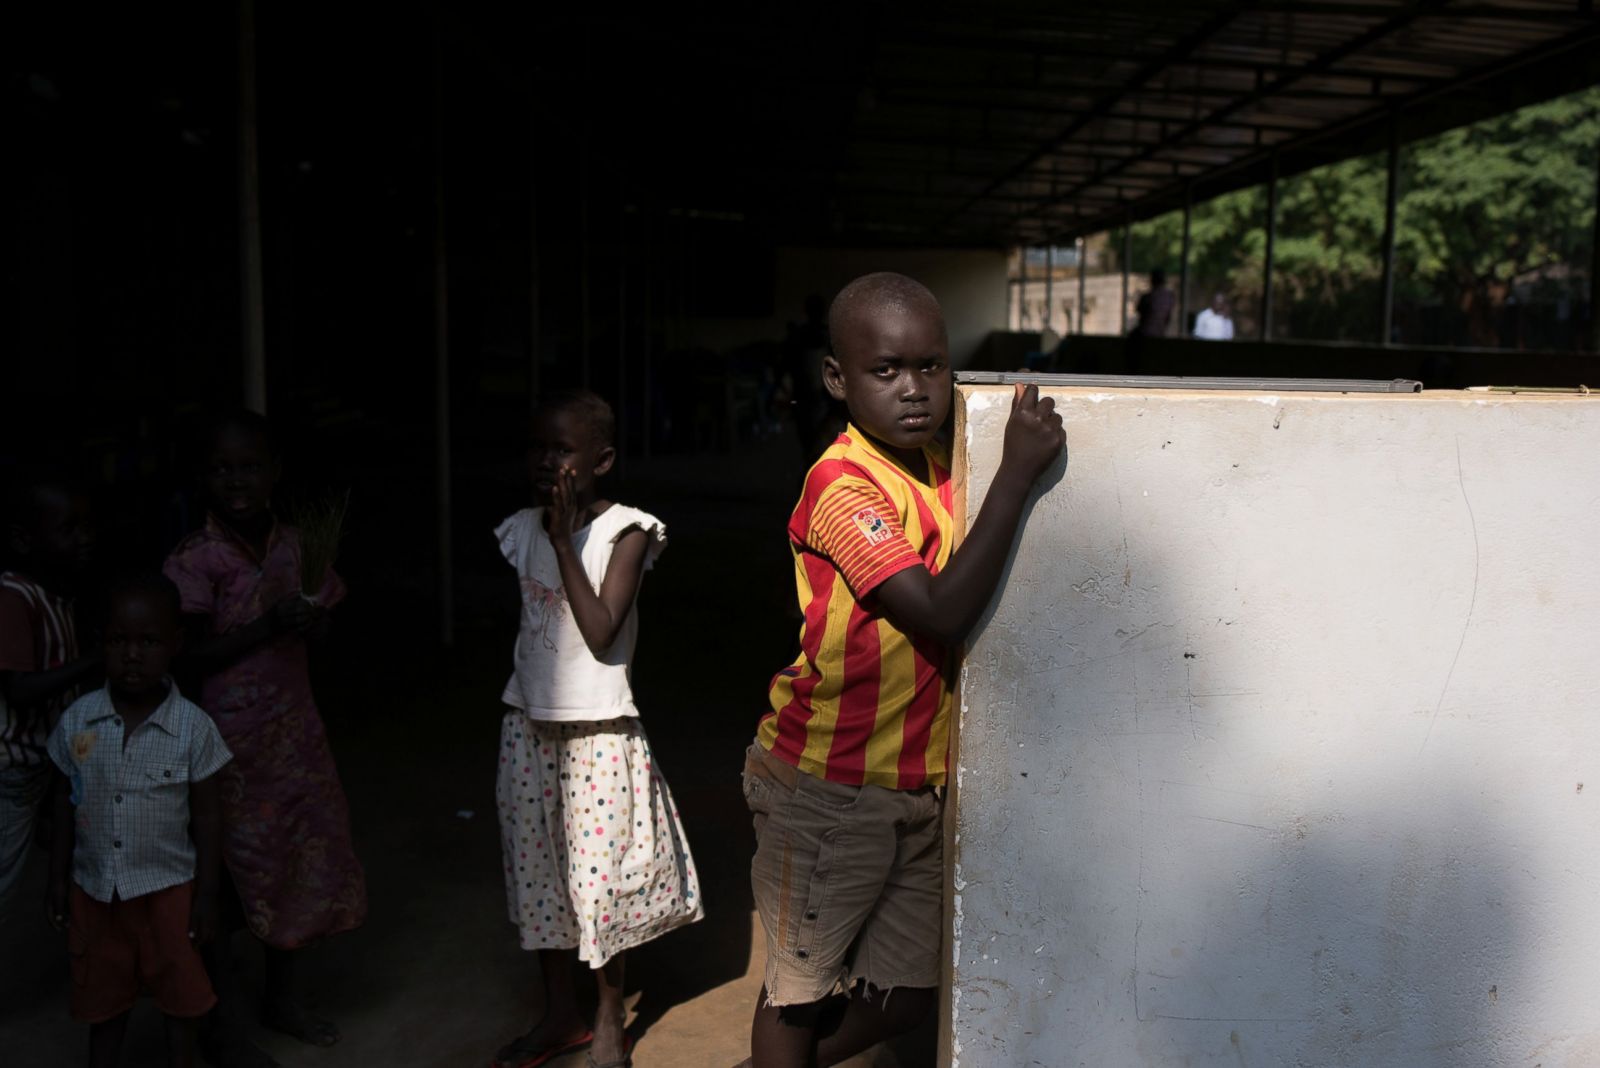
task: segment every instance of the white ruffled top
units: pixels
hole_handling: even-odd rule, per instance
[[[551,721],[595,721],[638,715],[631,689],[631,664],[637,637],[637,607],[632,606],[611,647],[598,657],[591,653],[571,613],[554,549],[543,524],[544,508],[527,508],[506,519],[495,530],[504,557],[517,570],[522,594],[522,619],[514,654],[514,671],[503,692],[503,701],[535,719]],[[631,529],[643,529],[649,538],[644,567],[649,570],[665,547],[665,527],[659,519],[639,510],[615,503],[572,537],[585,573],[598,593],[618,540]]]

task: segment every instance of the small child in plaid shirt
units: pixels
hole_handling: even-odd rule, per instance
[[[105,640],[106,686],[79,699],[64,712],[46,746],[59,772],[48,907],[53,925],[67,932],[71,960],[73,1017],[90,1023],[90,1068],[111,1068],[117,1061],[132,1006],[142,992],[151,994],[166,1018],[171,1065],[192,1066],[197,1023],[217,1002],[197,949],[215,933],[221,823],[216,772],[232,758],[210,718],[178,693],[166,672],[181,643],[178,589],[162,575],[133,575],[112,587]]]

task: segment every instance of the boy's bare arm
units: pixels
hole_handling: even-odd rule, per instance
[[[970,532],[945,568],[937,576],[920,567],[909,568],[886,579],[873,593],[888,615],[905,630],[934,637],[952,646],[966,638],[993,594],[1020,522],[1025,500],[1034,482],[1046,471],[1066,446],[1065,431],[1052,399],[1039,400],[1036,386],[1018,386],[1005,433],[1002,461]]]
[[[205,945],[217,932],[217,895],[220,876],[221,834],[222,824],[218,777],[213,775],[190,785],[191,832],[196,850],[196,876],[190,922],[190,937],[196,945]]]
[[[102,656],[91,655],[53,669],[38,671],[11,671],[0,675],[0,689],[8,705],[18,708],[28,708],[94,679],[102,666]]]
[[[65,930],[68,917],[68,896],[75,839],[75,815],[71,799],[70,781],[58,771],[52,789],[53,822],[50,855],[47,906],[47,919],[56,930]]]

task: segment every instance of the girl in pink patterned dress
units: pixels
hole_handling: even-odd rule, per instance
[[[207,675],[198,702],[215,721],[235,759],[220,775],[224,818],[224,858],[250,931],[265,945],[267,986],[262,1008],[262,1022],[311,1044],[329,1046],[340,1038],[336,1026],[311,1015],[299,1001],[293,966],[295,949],[362,924],[367,908],[364,874],[352,848],[347,804],[311,689],[307,663],[307,639],[326,629],[329,611],[345,597],[344,583],[331,569],[315,597],[302,597],[298,531],[277,521],[270,500],[281,470],[268,423],[256,413],[239,412],[216,423],[203,479],[210,505],[205,527],[186,538],[169,557],[163,570],[178,585],[191,634],[186,657]],[[239,1037],[227,1033],[220,1041],[237,1045]]]
[[[654,759],[630,691],[631,660],[638,626],[635,600],[643,574],[666,544],[661,522],[643,511],[598,498],[595,483],[614,463],[614,418],[607,402],[586,391],[548,398],[535,415],[529,465],[539,506],[518,511],[495,530],[502,552],[520,579],[523,608],[512,677],[505,689],[497,790],[509,915],[524,949],[538,951],[545,989],[544,1013],[531,1030],[498,1051],[494,1068],[529,1068],[586,1046],[590,1068],[622,1068],[631,1062],[624,1030],[623,968],[626,951],[702,916],[696,872],[671,795]],[[572,976],[581,961],[596,978],[599,1001],[592,1027],[578,1010]]]

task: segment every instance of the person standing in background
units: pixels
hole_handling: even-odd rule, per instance
[[[9,566],[0,573],[0,903],[20,883],[39,814],[51,780],[51,766],[46,751],[46,739],[65,709],[100,671],[100,655],[80,655],[74,598],[80,591],[95,548],[95,530],[88,497],[74,485],[55,476],[22,477],[9,493],[5,521]]]
[[[1164,269],[1157,267],[1150,272],[1151,288],[1139,298],[1136,308],[1138,318],[1133,333],[1140,336],[1164,337],[1168,335],[1176,301],[1176,294],[1166,286],[1166,275]]]
[[[187,639],[183,657],[202,680],[199,705],[213,718],[234,758],[220,774],[218,785],[223,815],[223,860],[249,931],[265,948],[265,988],[261,1006],[261,1023],[315,1047],[331,1046],[341,1039],[337,1025],[313,1014],[304,1001],[297,965],[302,948],[361,925],[367,914],[365,876],[352,844],[347,802],[311,685],[308,647],[328,630],[331,612],[346,597],[343,579],[329,566],[313,596],[303,594],[301,532],[278,520],[271,501],[282,471],[278,440],[263,415],[241,410],[218,417],[212,427],[201,475],[209,506],[204,527],[176,546],[162,569],[178,587]],[[211,948],[212,983],[220,984],[218,1009],[199,1039],[207,1059],[231,1065],[263,1066],[271,1062],[245,1038],[233,1007],[242,996],[229,982],[229,924]]]
[[[1196,317],[1193,334],[1194,338],[1209,340],[1232,340],[1234,336],[1234,326],[1226,296],[1218,291],[1213,297],[1210,306],[1201,310]]]
[[[601,498],[597,486],[616,461],[616,419],[611,405],[593,393],[579,391],[546,397],[535,412],[527,459],[535,506],[521,509],[495,529],[501,552],[517,573],[524,603],[511,680],[506,685],[496,788],[509,916],[524,950],[539,952],[543,1005],[531,1029],[496,1052],[491,1068],[531,1068],[585,1048],[588,1068],[631,1068],[631,1040],[625,1033],[624,983],[626,952],[703,916],[698,878],[676,807],[640,720],[629,680],[638,627],[636,601],[642,579],[666,546],[665,527],[650,514]],[[591,1019],[578,1003],[573,974],[582,970],[594,975],[598,1003]]]
[[[199,952],[216,932],[221,820],[217,772],[232,758],[210,716],[180,696],[167,671],[182,642],[178,590],[163,575],[138,572],[123,579],[111,590],[104,645],[107,685],[72,703],[55,726],[46,745],[56,774],[48,908],[51,925],[66,933],[72,973],[71,1015],[90,1025],[90,1068],[115,1068],[132,1010],[141,994],[149,993],[167,1019],[168,1063],[176,1068],[193,1066],[196,1026],[217,1001]]]

